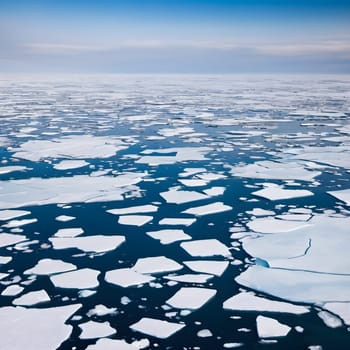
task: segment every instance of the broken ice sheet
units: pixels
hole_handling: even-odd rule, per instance
[[[155,277],[150,276],[139,273],[130,268],[120,268],[122,269],[117,269],[106,272],[105,277],[105,281],[109,283],[117,285],[125,288],[128,287],[144,284],[154,280]]]
[[[184,231],[180,229],[167,229],[163,230],[147,232],[146,233],[147,235],[155,239],[159,240],[161,244],[168,244],[179,241],[188,240],[193,239],[188,234],[184,233]]]
[[[165,339],[169,337],[182,329],[186,324],[180,324],[152,318],[144,317],[137,322],[131,325],[130,328],[135,331],[136,331],[162,339]]]
[[[1,340],[1,345],[3,349],[20,350],[27,349],[40,350],[57,349],[63,341],[65,341],[70,335],[73,327],[64,323],[82,306],[79,304],[65,306],[42,309],[15,307],[4,307],[0,308],[0,327],[2,334],[7,334]]]
[[[27,215],[31,214],[31,212],[30,211],[20,210],[1,210],[0,213],[0,220],[11,220],[11,219]]]
[[[4,166],[0,167],[0,175],[5,174],[6,174],[17,171],[23,171],[28,170],[28,168],[24,166]]]
[[[258,336],[261,338],[269,338],[286,336],[290,331],[291,327],[281,323],[276,320],[275,319],[263,316],[259,315],[256,320]]]
[[[75,219],[75,217],[66,215],[61,215],[59,216],[58,216],[54,219],[57,221],[63,222],[67,222]]]
[[[141,206],[126,207],[122,208],[114,209],[107,210],[108,213],[116,215],[121,215],[139,213],[145,213],[156,212],[158,211],[158,207],[154,205],[139,205]]]
[[[115,339],[102,338],[97,341],[96,344],[90,345],[85,349],[88,350],[136,350],[140,348],[134,346],[133,345],[126,342],[125,340]]]
[[[181,243],[180,246],[188,253],[193,256],[201,256],[205,257],[212,256],[219,256],[230,257],[231,254],[228,248],[224,244],[219,241],[215,239],[206,239],[202,240],[195,240]]]
[[[82,332],[79,337],[81,339],[90,339],[106,337],[111,335],[115,333],[116,331],[115,329],[110,326],[109,322],[103,322],[88,321],[88,322],[80,324],[79,323],[79,328],[81,328]]]
[[[345,203],[346,203],[347,206],[350,206],[350,189],[344,189],[346,190],[332,191],[328,191],[327,193],[336,198],[340,200]]]
[[[40,290],[38,291],[33,291],[23,295],[20,297],[13,300],[13,304],[15,305],[26,306],[30,306],[35,305],[41,303],[48,302],[51,300],[49,296],[45,290]]]
[[[152,257],[142,258],[138,259],[136,263],[133,268],[137,272],[144,274],[149,274],[162,273],[176,271],[182,269],[182,265],[179,264],[175,261],[164,256],[160,256],[156,257]]]
[[[191,208],[183,211],[182,213],[195,215],[196,216],[202,216],[206,215],[219,213],[229,211],[233,208],[232,207],[224,204],[225,203],[219,202],[215,202],[217,203],[213,203],[201,206]]]
[[[193,224],[198,219],[192,218],[164,218],[159,221],[160,226],[161,225],[178,226],[189,226]]]
[[[54,275],[49,277],[51,281],[55,287],[60,288],[85,289],[98,287],[99,283],[97,278],[101,271],[94,270],[89,268],[85,268],[81,269]]]
[[[184,261],[183,263],[187,266],[192,270],[198,272],[215,275],[216,276],[221,276],[225,271],[228,266],[229,262],[228,261],[224,261],[202,260],[198,260],[196,261]]]
[[[196,283],[203,284],[205,283],[212,278],[213,278],[213,275],[203,274],[185,274],[181,275],[176,275],[164,276],[164,280],[165,279],[172,281],[187,283]]]
[[[33,268],[24,271],[24,274],[47,275],[49,275],[74,270],[78,267],[70,263],[65,262],[61,260],[56,260],[48,258],[40,260]]]
[[[309,196],[311,196],[314,194],[310,191],[306,190],[297,190],[285,189],[282,187],[278,185],[271,183],[267,183],[263,184],[265,188],[254,192],[253,191],[252,195],[268,199],[273,201],[286,199],[290,199]]]
[[[142,226],[148,223],[153,220],[153,217],[152,216],[140,215],[122,215],[124,216],[120,216],[118,220],[118,223],[123,225],[138,226]]]
[[[174,189],[168,190],[170,191],[160,193],[160,195],[164,198],[167,203],[170,203],[181,204],[190,202],[195,201],[207,199],[210,197],[206,195],[195,191],[186,191]]]
[[[13,234],[4,233],[0,233],[0,248],[15,244],[23,241],[27,240],[27,237],[23,235]]]
[[[86,166],[90,164],[89,163],[83,160],[62,160],[62,161],[54,165],[54,169],[59,170],[67,170],[81,168]]]
[[[61,237],[59,238],[68,237],[75,237],[83,233],[84,233],[83,229],[79,228],[63,228],[65,229],[60,229],[53,235],[56,237]]]

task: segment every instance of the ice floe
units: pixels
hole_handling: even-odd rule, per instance
[[[193,238],[180,229],[166,229],[164,230],[146,232],[147,235],[155,239],[159,240],[161,244],[168,244],[173,243],[179,241],[189,240]]]
[[[59,229],[54,235],[56,237],[64,238],[65,237],[74,237],[78,236],[84,232],[82,228],[67,228],[63,229]]]
[[[127,208],[113,209],[107,210],[108,213],[116,215],[122,215],[138,213],[145,213],[156,212],[158,211],[158,207],[154,205],[140,205],[142,206],[125,207]]]
[[[175,308],[182,309],[196,310],[200,308],[216,295],[217,291],[213,289],[203,288],[187,287],[183,287],[175,293],[171,298],[166,301],[167,304]]]
[[[213,203],[201,206],[191,208],[183,211],[182,213],[195,215],[196,216],[202,216],[206,215],[219,213],[229,211],[233,208],[232,207],[221,202],[216,202],[214,203]]]
[[[262,218],[257,218],[252,220],[247,224],[248,228],[256,232],[261,233],[277,233],[294,231],[302,228],[306,228],[310,226],[310,223],[308,223],[297,221],[290,221],[278,219],[274,217],[266,217]]]
[[[4,233],[0,233],[0,247],[5,247],[7,246],[16,244],[23,241],[27,240],[27,237],[23,235],[14,234]]]
[[[168,276],[164,276],[164,280],[165,279],[178,282],[189,283],[196,283],[203,284],[205,283],[212,278],[213,278],[213,275],[203,274],[185,274],[183,275],[178,275],[172,276],[174,275]]]
[[[281,323],[276,320],[275,319],[263,316],[259,315],[256,320],[258,336],[261,338],[266,338],[281,337],[285,336],[290,332],[291,328],[291,327]]]
[[[96,344],[90,345],[85,349],[90,350],[117,350],[115,349],[122,350],[135,350],[140,349],[126,342],[125,340],[115,339],[102,338],[97,341]]]
[[[165,339],[169,337],[182,329],[186,325],[152,318],[144,317],[137,322],[131,325],[130,328],[135,331],[136,331],[162,339]]]
[[[137,272],[144,274],[148,274],[161,273],[176,271],[182,269],[182,265],[181,265],[175,261],[164,256],[159,256],[157,257],[150,257],[138,259],[136,263],[133,268]]]
[[[115,329],[110,326],[109,322],[102,322],[88,321],[88,322],[80,324],[79,323],[79,327],[82,331],[79,337],[81,339],[90,339],[106,337],[111,335],[115,333],[116,331]]]
[[[206,195],[195,191],[187,191],[172,189],[168,191],[160,193],[161,196],[165,199],[167,203],[171,203],[180,204],[187,203],[200,200],[208,199],[210,197]]]
[[[1,341],[1,345],[4,349],[21,350],[25,349],[38,350],[57,349],[70,335],[73,327],[64,323],[82,306],[79,304],[65,306],[42,309],[15,307],[4,307],[0,308],[0,328],[3,334],[7,334]]]
[[[159,221],[160,226],[161,225],[178,226],[189,226],[193,224],[197,220],[194,218],[164,218]]]
[[[310,191],[306,190],[297,190],[285,189],[275,184],[269,183],[265,183],[264,186],[266,188],[253,192],[252,195],[253,195],[271,200],[273,201],[286,199],[290,199],[309,196],[311,196],[314,194]]]
[[[4,296],[15,296],[21,293],[24,289],[25,288],[19,285],[15,285],[15,284],[7,287],[2,291],[1,295]]]
[[[327,192],[327,193],[336,198],[340,200],[345,203],[346,203],[347,206],[350,206],[350,189],[344,189],[346,190],[332,191]]]
[[[138,226],[142,226],[148,223],[153,220],[153,216],[141,215],[122,215],[124,216],[120,216],[118,220],[118,223],[123,225]]]
[[[23,166],[3,166],[1,167],[0,168],[0,175],[6,174],[18,171],[24,171],[28,169],[27,167]]]
[[[277,301],[269,300],[255,295],[251,293],[246,292],[242,292],[226,300],[223,304],[223,308],[228,310],[243,311],[275,312],[288,313],[299,314],[303,314],[309,312],[309,310],[307,307],[295,305],[289,303]]]
[[[100,273],[99,271],[88,268],[85,268],[77,270],[63,273],[51,276],[50,277],[51,282],[53,283],[55,287],[60,288],[68,288],[79,289],[94,288],[99,285],[97,278]]]
[[[100,253],[114,250],[120,246],[125,240],[125,236],[111,235],[96,235],[92,236],[66,237],[54,237],[49,239],[52,244],[54,249],[61,249],[76,248],[85,252],[91,252]]]
[[[130,268],[120,268],[122,269],[117,269],[106,272],[105,277],[106,282],[117,285],[123,287],[128,287],[140,285],[153,281],[155,277],[150,276],[139,273]]]
[[[59,170],[65,170],[76,169],[84,167],[88,165],[89,165],[89,163],[83,160],[64,160],[54,165],[54,169]]]
[[[224,273],[228,266],[229,262],[227,261],[223,261],[203,260],[199,260],[195,261],[184,261],[183,263],[192,270],[198,272],[215,275],[216,276],[220,276]]]
[[[15,305],[26,306],[32,306],[41,303],[48,302],[51,300],[49,296],[45,290],[38,290],[40,291],[35,291],[25,294],[20,297],[13,300],[13,304]]]
[[[11,220],[11,219],[23,216],[28,215],[32,212],[28,211],[22,210],[1,210],[0,213],[0,220]]]
[[[66,215],[59,215],[61,216],[57,216],[55,219],[56,221],[65,222],[71,221],[75,219],[75,217]]]
[[[192,256],[201,256],[205,257],[214,256],[219,256],[230,257],[231,254],[228,248],[224,244],[219,241],[215,239],[205,239],[203,240],[195,240],[187,242],[182,242],[180,245],[186,252]]]
[[[61,260],[56,260],[48,258],[47,258],[40,260],[34,267],[23,272],[25,273],[23,274],[48,275],[75,270],[77,267],[73,264],[65,262]]]

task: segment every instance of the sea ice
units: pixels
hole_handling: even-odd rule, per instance
[[[202,260],[198,260],[196,261],[184,261],[183,263],[187,266],[192,270],[198,272],[215,275],[216,276],[221,276],[225,271],[228,266],[229,262],[228,261],[224,261]]]
[[[125,241],[125,237],[116,235],[111,236],[101,235],[94,236],[67,237],[59,238],[51,238],[49,239],[52,244],[54,249],[61,249],[76,248],[83,251],[87,252],[91,252],[100,253],[114,250],[120,246]]]
[[[309,312],[309,309],[303,306],[294,305],[286,302],[274,301],[259,297],[251,293],[246,292],[242,292],[226,300],[223,304],[223,308],[228,310],[243,311],[248,311],[271,312],[278,312],[298,314],[303,314]]]
[[[90,345],[85,349],[87,350],[137,350],[138,348],[126,342],[125,340],[115,339],[102,338],[97,341],[96,344]]]
[[[68,338],[72,330],[72,326],[65,324],[65,321],[75,313],[82,306],[79,304],[43,309],[16,307],[4,307],[0,308],[0,327],[2,334],[7,334],[1,340],[1,345],[2,349],[21,350],[25,349],[30,350],[40,350],[57,349],[63,341]]]
[[[24,289],[25,288],[19,285],[14,285],[16,284],[12,285],[11,285],[4,289],[1,294],[3,296],[15,296],[21,293]]]
[[[150,274],[163,273],[168,272],[177,271],[183,268],[182,266],[175,261],[164,256],[159,256],[157,257],[150,257],[138,259],[136,263],[133,268],[137,272],[144,274]]]
[[[74,270],[78,267],[70,263],[65,262],[61,260],[55,260],[48,258],[40,260],[33,268],[24,271],[24,274],[29,275],[27,274],[44,275],[49,275]]]
[[[310,191],[306,190],[295,190],[285,189],[275,184],[269,183],[265,183],[264,185],[264,189],[253,192],[252,195],[268,199],[272,201],[287,199],[299,198],[300,197],[312,196],[314,194]]]
[[[224,204],[225,203],[219,202],[215,202],[217,203],[212,203],[210,204],[192,208],[186,210],[181,213],[196,215],[197,216],[201,216],[229,211],[233,208],[232,207]]]
[[[190,202],[195,201],[207,199],[210,198],[206,195],[195,191],[187,191],[172,189],[168,191],[160,193],[161,196],[165,199],[167,203],[170,203],[181,204]]]
[[[268,217],[264,218],[257,218],[252,220],[247,224],[248,228],[255,232],[267,234],[265,233],[277,233],[294,231],[302,228],[306,228],[311,225],[308,223],[296,221],[289,221],[277,219],[273,217]]]
[[[109,322],[103,322],[88,321],[88,322],[80,324],[79,323],[79,328],[81,328],[82,332],[79,337],[81,339],[90,339],[106,337],[111,335],[115,333],[116,331],[115,329],[110,326]]]
[[[88,268],[84,268],[77,270],[63,273],[56,275],[51,276],[50,279],[54,286],[58,288],[74,288],[79,289],[94,288],[99,285],[97,278],[100,273],[99,271]]]
[[[194,218],[163,218],[163,219],[159,221],[159,225],[179,226],[189,226],[193,224],[197,220]]]
[[[56,221],[65,222],[71,221],[75,219],[75,217],[71,216],[63,215],[59,215],[61,216],[57,216],[55,219]]]
[[[272,318],[267,317],[263,316],[258,316],[256,320],[258,336],[261,338],[266,338],[281,337],[286,336],[290,331],[291,329],[292,328],[288,326],[283,324]]]
[[[350,326],[350,302],[330,302],[323,305],[323,309],[327,310],[334,314],[338,316],[343,320],[345,324]]]
[[[340,200],[345,203],[346,203],[347,206],[350,206],[350,189],[344,189],[346,190],[332,191],[328,191],[327,193],[336,198]]]
[[[90,164],[89,163],[83,160],[62,160],[62,161],[54,165],[54,169],[59,170],[67,170],[81,168],[86,166]]]
[[[63,228],[65,229],[60,229],[53,235],[56,237],[64,238],[65,237],[74,237],[78,236],[83,233],[84,233],[83,229],[79,228]]]
[[[31,212],[30,211],[20,210],[1,210],[0,213],[0,220],[11,220],[11,219],[27,215],[31,214]]]
[[[155,239],[159,239],[161,244],[169,244],[178,241],[189,240],[192,238],[188,234],[184,233],[184,231],[180,229],[167,229],[163,230],[147,232],[146,233],[147,235]]]
[[[135,226],[142,226],[149,222],[153,220],[153,218],[152,216],[140,215],[125,215],[119,217],[118,222],[119,224]]]
[[[13,220],[10,221],[6,224],[2,225],[2,227],[9,228],[15,228],[24,226],[29,224],[34,223],[38,221],[36,218],[32,218],[32,219]]]
[[[134,286],[144,284],[149,282],[155,279],[155,277],[144,275],[133,270],[134,269],[126,268],[120,268],[122,269],[117,269],[109,271],[106,272],[105,277],[106,282],[120,286],[125,288],[126,287]]]
[[[20,242],[27,240],[27,237],[23,235],[13,234],[4,233],[0,233],[0,248],[3,247],[19,243]]]
[[[30,306],[45,302],[49,302],[51,300],[46,291],[44,290],[38,290],[40,291],[35,291],[25,294],[20,297],[13,300],[13,304],[15,305],[26,306]]]
[[[183,324],[175,323],[162,320],[145,317],[136,322],[129,327],[133,330],[162,339],[166,339],[175,333],[181,330],[185,325]]]
[[[17,171],[24,171],[28,169],[27,167],[23,166],[3,166],[1,167],[0,168],[0,175],[6,174]]]
[[[209,279],[213,278],[213,275],[203,274],[182,274],[184,275],[168,276],[164,276],[164,280],[165,279],[178,282],[191,283],[197,283],[202,284],[206,283]]]
[[[205,288],[183,287],[174,294],[171,298],[166,301],[167,304],[175,308],[195,310],[200,308],[216,295],[216,290]]]
[[[156,212],[158,211],[158,207],[154,205],[143,205],[139,206],[136,206],[124,208],[113,209],[107,210],[108,213],[116,215],[121,215],[139,213],[145,213]]]
[[[186,242],[181,243],[180,246],[185,250],[192,256],[201,256],[205,257],[212,256],[218,256],[216,255],[227,257],[232,256],[229,250],[224,244],[219,241],[215,239],[205,239],[203,240],[197,240]]]

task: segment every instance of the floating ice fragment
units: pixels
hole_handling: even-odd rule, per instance
[[[264,312],[262,311],[271,312],[278,312],[298,314],[303,314],[309,312],[309,309],[303,306],[299,306],[284,302],[276,301],[269,300],[252,294],[247,292],[242,292],[226,300],[223,304],[223,308],[228,310],[247,311],[257,311]]]
[[[117,209],[113,209],[107,210],[108,213],[116,215],[121,215],[137,213],[147,213],[154,212],[158,211],[158,207],[154,205],[143,205],[141,206],[136,206],[124,208]]]
[[[203,240],[196,240],[188,242],[184,242],[179,245],[188,253],[193,256],[204,256],[202,257],[215,256],[219,255],[226,257],[232,256],[228,249],[224,244],[219,241],[215,239],[205,239]]]
[[[198,330],[197,335],[198,337],[203,338],[211,337],[213,336],[212,332],[208,329],[203,329],[199,331]]]
[[[125,340],[115,339],[102,338],[97,341],[96,344],[90,345],[85,349],[87,350],[137,350],[138,348],[126,342]]]
[[[87,316],[91,317],[92,316],[103,316],[116,313],[117,309],[115,308],[109,308],[104,305],[100,304],[96,305],[95,306],[95,307],[87,312]]]
[[[159,221],[160,226],[161,225],[178,226],[182,225],[183,226],[189,226],[193,224],[197,220],[194,218],[165,218]]]
[[[206,215],[219,213],[227,211],[231,211],[232,207],[224,204],[225,203],[219,202],[215,202],[217,203],[212,203],[210,204],[192,208],[186,210],[181,213],[196,215],[197,216],[202,216]]]
[[[261,338],[265,338],[280,337],[285,336],[288,334],[291,329],[292,328],[288,326],[281,323],[274,319],[268,317],[262,316],[258,316],[256,320],[258,336]]]
[[[110,325],[107,321],[102,323],[100,322],[88,321],[88,322],[81,324],[79,324],[79,328],[81,328],[82,332],[79,337],[81,339],[90,339],[106,337],[115,333],[116,331]]]
[[[12,220],[10,221],[6,224],[2,225],[2,227],[9,228],[13,228],[20,227],[39,221],[35,218],[31,219],[27,219],[17,220]]]
[[[24,289],[22,286],[18,285],[10,285],[0,294],[3,296],[15,296],[21,293]]]
[[[217,187],[214,187],[207,189],[202,192],[206,193],[209,196],[217,196],[221,195],[225,192],[226,188],[225,187],[221,187],[215,186]]]
[[[147,235],[155,239],[159,239],[161,244],[169,244],[177,241],[190,240],[191,238],[192,237],[187,234],[185,234],[183,230],[177,229],[170,230],[171,229],[162,230],[156,231],[146,232]]]
[[[54,169],[59,170],[67,170],[81,168],[87,166],[89,163],[83,160],[64,160],[54,165]]]
[[[182,269],[182,265],[179,264],[173,260],[168,258],[164,256],[159,256],[157,257],[150,257],[138,259],[136,263],[133,268],[137,272],[144,274],[161,273],[176,271]]]
[[[181,179],[178,181],[184,185],[184,186],[191,187],[198,187],[205,186],[207,183],[208,182],[203,180],[197,179]]]
[[[126,287],[134,286],[144,284],[149,282],[155,279],[155,277],[144,275],[133,270],[134,269],[127,268],[123,268],[121,269],[117,269],[109,271],[106,272],[105,278],[106,282],[120,286],[125,288]]]
[[[310,224],[308,223],[296,221],[289,221],[277,219],[273,217],[267,217],[265,218],[260,218],[254,219],[247,224],[248,228],[256,232],[261,233],[277,233],[294,231],[303,228],[310,227]]]
[[[57,221],[63,222],[67,222],[75,219],[75,217],[71,216],[63,215],[59,215],[61,216],[58,216],[54,219]]]
[[[343,324],[341,320],[340,319],[329,312],[324,310],[318,312],[318,315],[328,327],[333,328],[337,328],[342,326]]]
[[[66,228],[64,229],[60,229],[53,235],[56,237],[61,237],[59,238],[68,237],[75,237],[85,232],[80,228]]]
[[[152,216],[140,215],[125,215],[119,217],[118,222],[119,224],[135,226],[142,226],[149,222],[153,220],[153,218]]]
[[[0,220],[11,220],[11,219],[23,216],[28,215],[32,212],[28,211],[22,210],[1,210],[0,213]]]
[[[175,323],[162,320],[144,317],[137,322],[131,325],[130,328],[133,330],[162,339],[165,339],[169,337],[180,330],[186,326],[183,324]]]
[[[51,300],[46,291],[44,290],[38,290],[40,291],[35,291],[25,294],[20,297],[13,300],[13,304],[15,305],[26,306],[30,306],[45,302],[47,302]]]
[[[338,316],[343,320],[345,324],[350,325],[350,302],[330,302],[323,305],[323,308]]]
[[[171,203],[180,204],[206,199],[210,198],[206,195],[195,191],[185,191],[173,189],[169,190],[170,191],[160,193],[161,196],[165,199],[167,203]]]
[[[203,274],[182,274],[184,275],[168,276],[164,276],[164,280],[165,279],[173,281],[188,283],[197,283],[202,284],[206,283],[209,279],[213,278],[213,275]]]
[[[305,190],[295,190],[285,189],[275,184],[270,183],[266,183],[264,184],[265,188],[264,189],[253,192],[252,195],[268,199],[273,201],[280,200],[296,198],[310,196],[314,195],[311,191]]]
[[[167,304],[175,308],[195,310],[200,308],[216,295],[216,290],[204,288],[183,287],[174,294],[171,298],[166,301]]]
[[[200,272],[217,276],[221,276],[224,272],[228,266],[228,261],[222,261],[202,260],[199,260],[195,261],[184,261],[183,263],[187,266],[192,270],[198,272]]]
[[[72,330],[72,326],[65,324],[65,321],[78,310],[82,306],[79,304],[45,309],[40,309],[17,307],[4,307],[0,308],[0,328],[2,333],[7,335],[1,339],[1,345],[3,349],[20,350],[26,349],[31,350],[40,350],[57,349],[63,341],[68,338]]]
[[[23,235],[12,234],[4,233],[0,233],[0,247],[3,247],[19,243],[20,242],[27,240],[27,237]]]
[[[344,189],[346,190],[335,191],[331,191],[327,192],[327,193],[336,198],[340,200],[345,203],[346,203],[347,206],[350,206],[350,189]]]
[[[254,208],[254,209],[250,211],[246,211],[246,213],[251,215],[259,217],[260,216],[266,216],[275,215],[275,212],[270,210],[266,210],[259,208]]]
[[[67,272],[61,274],[55,275],[50,277],[52,283],[58,288],[74,288],[79,289],[94,288],[99,285],[97,278],[100,273],[99,271],[88,268],[84,268],[78,270]]]
[[[28,168],[24,166],[3,166],[1,167],[0,168],[0,175],[6,174],[17,171],[23,171],[28,170]]]
[[[74,270],[78,267],[70,263],[67,263],[61,260],[55,260],[47,258],[41,260],[32,268],[25,271],[24,270],[24,274],[47,275],[48,275],[69,271]]]

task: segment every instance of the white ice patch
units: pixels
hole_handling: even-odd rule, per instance
[[[81,324],[79,324],[79,328],[83,331],[82,332],[79,337],[81,339],[92,339],[106,337],[116,333],[116,330],[110,326],[109,322],[100,322],[88,321],[88,322]]]
[[[30,211],[18,210],[1,210],[0,213],[0,220],[11,220],[11,219],[27,215],[31,214],[31,212]]]
[[[113,209],[107,210],[108,213],[116,215],[122,215],[138,213],[145,213],[156,212],[158,211],[158,207],[154,205],[142,205],[140,206],[136,206],[124,208],[117,209]]]
[[[0,256],[0,264],[6,264],[10,262],[13,258],[8,256]]]
[[[15,149],[16,153],[13,155],[14,157],[28,160],[36,162],[42,159],[53,158],[73,158],[77,159],[96,158],[108,158],[113,156],[120,150],[128,148],[128,146],[122,141],[112,137],[85,135],[76,135],[59,138],[52,140],[33,140],[23,143],[19,148]]]
[[[335,191],[331,191],[327,192],[327,193],[336,198],[340,200],[345,203],[346,203],[347,206],[350,206],[350,189],[344,189],[346,190]]]
[[[116,313],[117,312],[117,308],[109,308],[101,304],[97,304],[99,305],[95,305],[95,307],[87,312],[87,316],[91,317],[92,316],[103,316]]]
[[[202,216],[206,215],[219,213],[229,211],[233,208],[232,207],[224,204],[225,203],[219,202],[215,202],[217,203],[212,203],[210,204],[192,208],[186,210],[181,213],[189,214],[197,216]]]
[[[162,339],[165,339],[169,337],[182,329],[185,325],[183,324],[175,323],[162,320],[145,317],[133,324],[129,327],[133,330]]]
[[[34,223],[38,221],[36,218],[32,218],[34,219],[28,219],[16,220],[12,220],[7,223],[7,224],[2,225],[2,227],[9,228],[15,228],[24,226],[29,224]]]
[[[184,242],[179,245],[186,251],[186,252],[192,256],[201,256],[205,257],[212,256],[219,256],[230,257],[231,254],[228,248],[224,244],[219,241],[215,239],[206,239],[202,240],[196,240],[188,242]]]
[[[183,184],[184,186],[191,187],[201,187],[207,185],[207,181],[202,180],[198,179],[179,179],[179,182]]]
[[[63,229],[59,229],[54,235],[56,237],[64,238],[65,237],[74,237],[78,236],[83,233],[84,233],[83,229],[79,228],[67,228]]]
[[[285,189],[278,185],[271,183],[265,183],[264,185],[264,189],[253,192],[252,195],[254,195],[260,197],[265,198],[272,201],[280,200],[297,198],[309,196],[311,196],[314,194],[310,191],[306,190],[295,190]]]
[[[0,175],[11,173],[11,172],[22,171],[28,170],[28,168],[24,166],[3,166],[1,167],[0,168]]]
[[[343,320],[346,325],[350,326],[350,302],[345,303],[339,302],[331,302],[324,304],[322,307],[325,309],[338,316]]]
[[[198,337],[203,338],[211,337],[213,336],[212,332],[208,329],[204,329],[199,331],[198,330],[197,335]]]
[[[337,328],[342,326],[343,324],[341,320],[338,317],[327,311],[326,311],[323,310],[318,312],[318,316],[322,319],[325,324],[326,325],[331,328]]]
[[[123,215],[125,216],[120,216],[118,220],[118,223],[124,225],[137,226],[139,227],[144,225],[148,223],[153,220],[153,217],[152,216],[140,215]]]
[[[196,261],[184,261],[183,263],[187,266],[192,270],[198,272],[210,274],[217,276],[221,276],[225,271],[228,266],[229,262],[227,261],[198,260]]]
[[[85,252],[91,252],[100,253],[114,250],[120,246],[125,240],[125,236],[119,236],[115,235],[113,236],[98,235],[94,236],[75,237],[53,238],[49,239],[52,244],[54,249],[63,249],[76,248]]]
[[[174,230],[169,229],[165,229],[165,230],[146,232],[147,235],[155,239],[159,240],[161,244],[169,244],[174,242],[186,240],[190,240],[192,238],[188,234],[184,233],[184,231],[180,229],[172,229]]]
[[[246,292],[242,292],[226,300],[223,304],[223,308],[228,310],[241,311],[248,311],[271,312],[279,312],[297,314],[303,314],[309,312],[309,309],[303,306],[299,306],[284,302],[276,301],[269,300],[255,295],[251,293]]]
[[[164,198],[167,203],[171,203],[180,204],[187,203],[200,200],[208,199],[210,197],[206,195],[195,191],[185,191],[173,189],[169,190],[170,191],[160,193],[160,195]]]
[[[171,298],[166,301],[167,304],[175,308],[182,309],[196,310],[200,308],[216,295],[216,290],[205,288],[183,287],[174,294]]]
[[[172,281],[187,283],[194,283],[203,284],[205,283],[212,278],[213,278],[213,275],[203,274],[182,274],[184,275],[168,276],[164,276],[164,280],[165,279]]]
[[[105,281],[109,283],[117,285],[125,288],[128,287],[144,284],[149,282],[155,279],[155,277],[150,276],[139,273],[130,268],[123,268],[121,269],[117,269],[109,271],[106,272],[105,277]]]
[[[127,173],[115,177],[109,176],[92,177],[85,175],[81,175],[68,177],[48,178],[33,178],[21,180],[14,180],[2,181],[1,185],[0,200],[0,209],[14,208],[26,206],[55,204],[60,203],[95,202],[100,202],[123,199],[122,195],[132,189],[138,189],[137,187],[131,186],[141,181],[144,174],[136,173]]]
[[[176,271],[182,269],[182,265],[179,264],[175,261],[164,256],[160,256],[156,257],[150,257],[138,259],[136,263],[133,268],[137,272],[144,274],[161,273]]]
[[[218,196],[223,195],[226,189],[225,187],[221,187],[215,186],[217,187],[212,187],[208,189],[202,191],[205,193],[209,196]]]
[[[266,216],[275,215],[275,212],[270,210],[266,210],[259,208],[254,208],[254,209],[250,211],[246,211],[247,214],[252,215],[257,217],[262,216]]]
[[[70,263],[65,262],[61,260],[55,260],[47,258],[41,260],[32,268],[25,271],[24,270],[24,274],[29,275],[29,274],[42,275],[49,275],[74,270],[78,267]]]
[[[197,220],[194,218],[163,218],[163,219],[159,221],[159,225],[179,226],[189,226],[193,224]]]
[[[96,344],[90,345],[85,349],[87,350],[137,350],[138,348],[128,343],[124,340],[114,339],[102,338],[97,341]]]
[[[50,277],[51,282],[53,283],[55,287],[60,288],[85,289],[90,288],[94,288],[98,287],[99,283],[97,278],[100,273],[99,271],[88,268],[84,268],[77,270],[68,272],[56,275]]]
[[[62,215],[58,216],[54,219],[57,221],[62,222],[66,222],[71,221],[75,219],[75,217],[66,215]]]
[[[255,232],[267,234],[265,233],[277,233],[294,231],[300,229],[309,227],[311,225],[308,223],[296,221],[289,221],[277,219],[273,217],[268,217],[264,218],[258,218],[254,219],[247,224],[248,228]]]
[[[23,235],[13,234],[4,233],[0,233],[0,248],[19,243],[20,242],[27,240],[27,237]]]
[[[0,327],[2,334],[7,334],[1,340],[1,345],[3,349],[20,350],[27,349],[34,350],[40,350],[57,349],[70,335],[73,327],[65,324],[65,321],[75,313],[81,306],[80,304],[66,306],[44,309],[38,309],[18,307],[4,307],[0,308]]]
[[[84,167],[88,165],[89,165],[89,163],[83,160],[64,160],[54,165],[54,169],[59,170],[65,170],[76,169]]]
[[[51,300],[46,291],[45,290],[41,290],[39,291],[35,291],[25,294],[20,297],[13,300],[13,304],[15,305],[26,306],[32,306],[41,303],[48,302]]]
[[[281,323],[274,319],[268,317],[262,316],[258,316],[256,320],[258,336],[261,338],[266,338],[281,337],[285,336],[290,332],[291,328],[291,327],[288,326]]]
[[[4,296],[15,296],[21,293],[24,289],[24,287],[17,285],[10,285],[2,291],[1,295]]]

